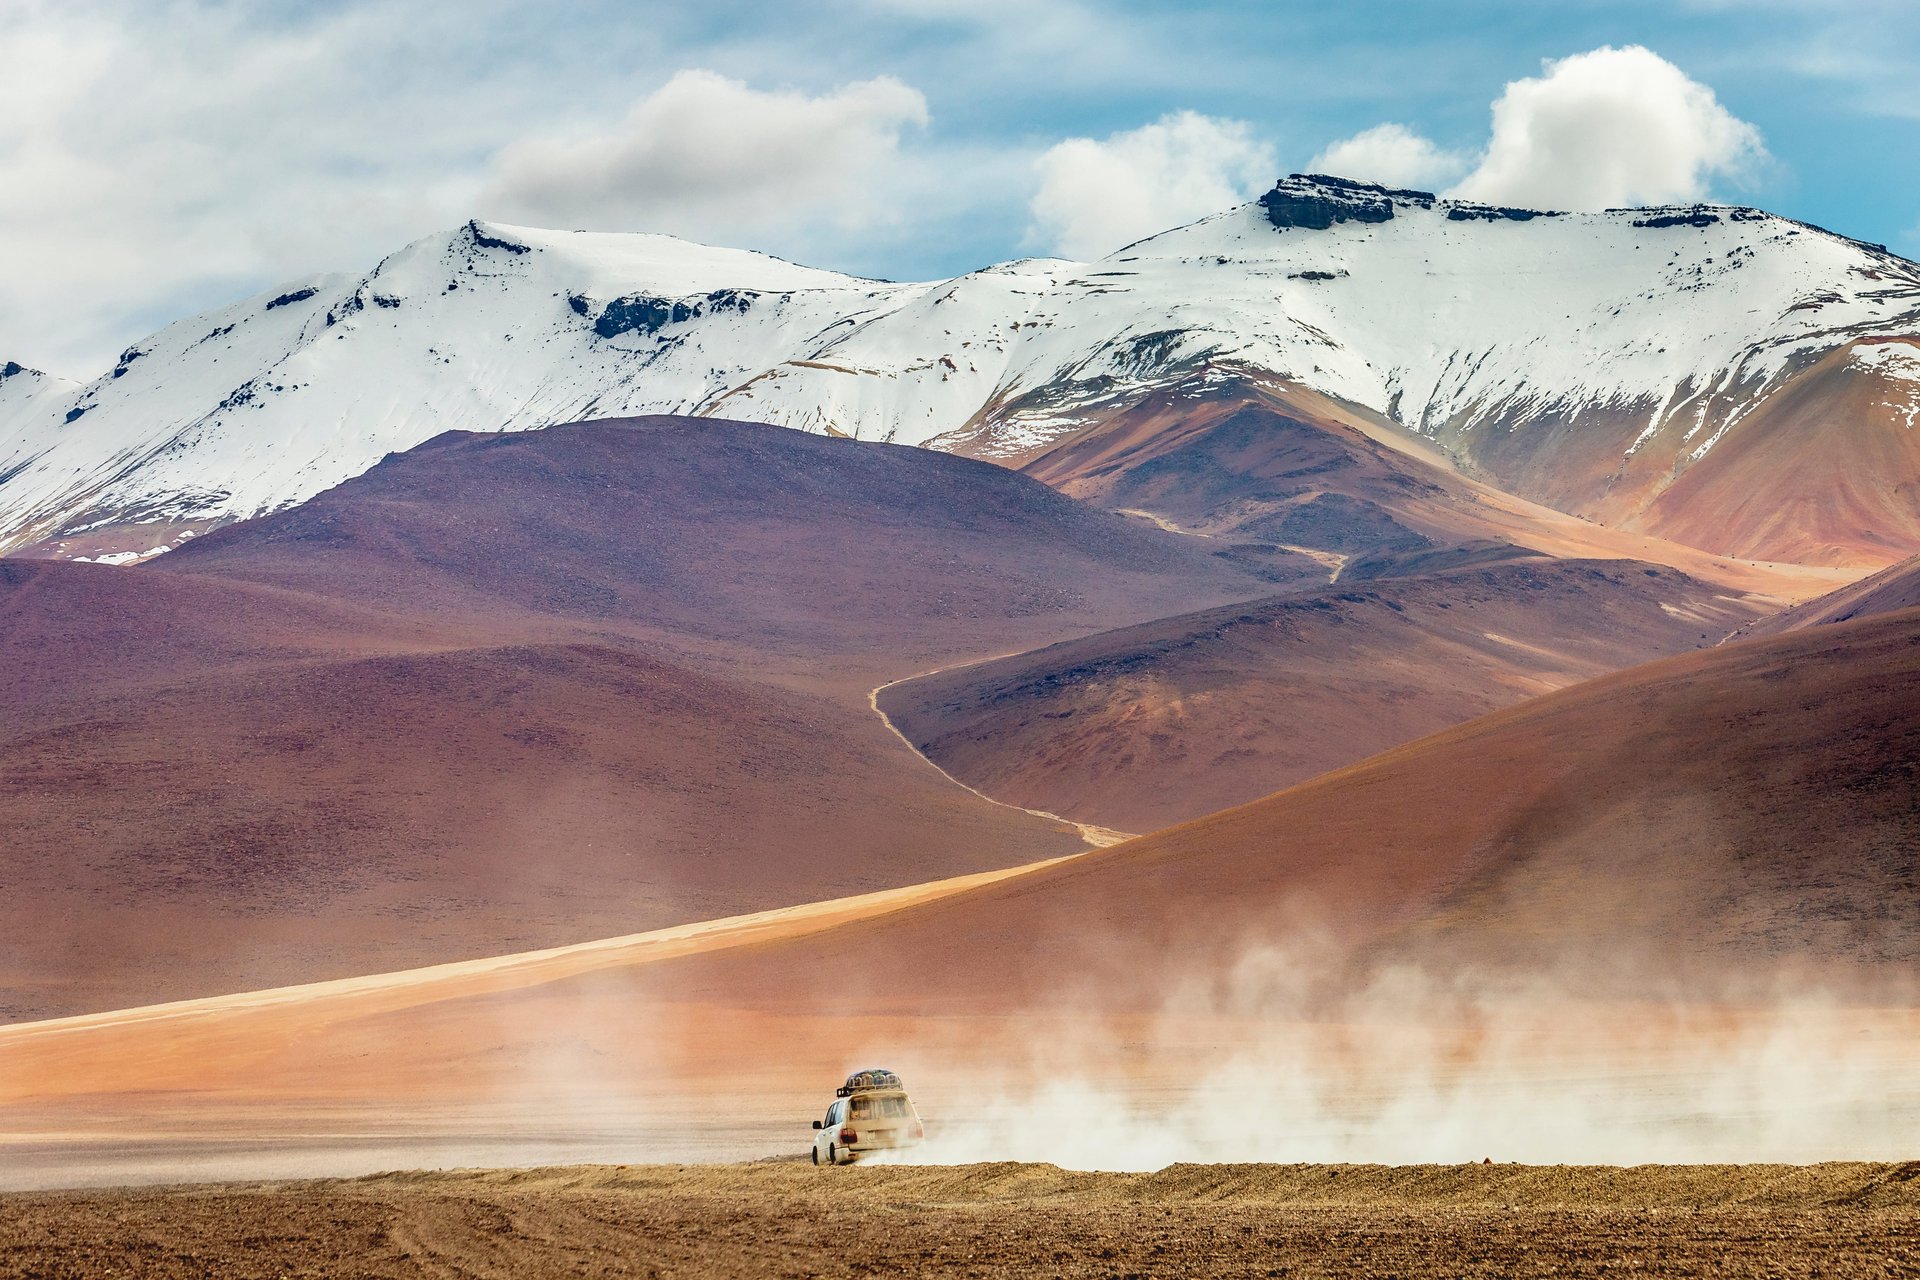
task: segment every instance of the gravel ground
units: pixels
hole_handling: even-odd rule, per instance
[[[1178,1166],[1150,1175],[1072,1173],[1040,1165],[828,1169],[773,1163],[735,1166],[621,1167],[389,1174],[366,1179],[0,1195],[0,1276],[278,1277],[283,1276],[851,1276],[884,1275],[1117,1277],[1520,1276],[1912,1276],[1920,1273],[1920,1165],[1721,1166],[1576,1169],[1511,1166]]]

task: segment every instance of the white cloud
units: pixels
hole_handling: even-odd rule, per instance
[[[1536,207],[1579,209],[1692,200],[1704,197],[1715,177],[1743,178],[1767,158],[1758,130],[1725,110],[1710,88],[1688,78],[1677,66],[1642,46],[1598,49],[1545,64],[1541,76],[1511,82],[1493,106],[1492,137],[1478,167],[1452,191],[1463,198]]]
[[[1471,162],[1469,157],[1439,148],[1430,140],[1397,123],[1385,123],[1328,146],[1309,162],[1308,171],[1402,187],[1431,189],[1458,178]]]
[[[1038,160],[1042,183],[1031,202],[1030,241],[1069,258],[1090,258],[1104,255],[1134,240],[1219,211],[1246,200],[1278,175],[1272,147],[1255,139],[1248,124],[1182,110],[1149,125],[1100,140],[1075,137],[1051,147]]]
[[[795,229],[812,223],[852,230],[895,218],[902,184],[900,145],[903,130],[928,123],[927,103],[918,91],[889,76],[850,84],[820,95],[759,90],[710,71],[683,71],[634,106],[614,130],[583,135],[530,137],[510,144],[495,158],[496,179],[480,202],[485,213],[505,220],[600,229],[657,231],[702,239],[755,241],[777,232],[790,239]]]
[[[277,22],[249,5],[29,3],[10,10],[0,48],[0,243],[7,246],[7,270],[0,275],[0,356],[88,377],[118,348],[162,321],[316,269],[359,268],[406,240],[469,215],[474,141],[508,126],[517,104],[498,80],[415,77],[413,41],[456,48],[469,18],[425,6],[396,34],[390,16],[344,7]]]
[[[80,378],[100,373],[118,350],[165,322],[317,270],[361,271],[404,243],[480,214],[577,225],[610,217],[846,268],[874,271],[987,224],[1006,242],[1018,236],[1033,150],[919,138],[927,107],[914,88],[867,72],[840,75],[826,92],[760,93],[716,76],[675,76],[686,65],[720,65],[763,87],[793,65],[792,32],[751,31],[716,47],[670,29],[692,21],[668,12],[644,20],[613,0],[571,7],[565,23],[518,0],[350,0],[322,7],[184,0],[10,0],[0,51],[0,357]],[[529,138],[598,163],[591,175],[544,174]],[[727,221],[717,187],[730,178],[744,183]],[[652,184],[637,194],[619,184],[638,175]],[[634,130],[660,125],[651,142]]]

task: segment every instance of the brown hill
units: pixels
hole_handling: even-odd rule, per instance
[[[445,436],[295,510],[226,528],[142,568],[11,562],[0,570],[0,878],[0,1016],[21,1017],[356,973],[578,939],[1002,866],[1081,846],[1068,826],[991,803],[949,782],[904,748],[866,704],[871,685],[925,667],[1273,588],[1189,540],[1085,507],[1028,479],[966,459],[740,424],[655,420],[500,436]]]
[[[1790,603],[1844,584],[1861,574],[1859,569],[1813,569],[1793,564],[1758,564],[1735,560],[1639,530],[1596,523],[1483,484],[1436,449],[1380,416],[1268,377],[1213,369],[1095,416],[1079,431],[1024,462],[1021,470],[1067,493],[1114,510],[1138,512],[1179,530],[1220,542],[1277,544],[1314,551],[1343,577],[1349,566],[1368,566],[1371,577],[1393,572],[1392,563],[1464,547],[1506,546],[1562,558],[1633,559],[1673,567],[1704,581]]]
[[[1276,1157],[1300,1150],[1302,1119],[1383,1115],[1405,1142],[1528,1143],[1549,1162],[1594,1144],[1621,1157],[1769,1149],[1806,1159],[1889,1144],[1914,1115],[1908,1079],[1920,1029],[1911,977],[1920,949],[1915,830],[1920,821],[1920,611],[1906,611],[1672,658],[1525,703],[1237,809],[1115,847],[1019,873],[434,970],[0,1030],[0,1123],[22,1154],[104,1168],[129,1155],[128,1132],[152,1134],[149,1162],[207,1157],[210,1138],[277,1134],[287,1160],[417,1162],[423,1149],[454,1161],[574,1134],[613,1162],[650,1152],[804,1150],[805,1121],[839,1071],[880,1062],[907,1071],[924,1112],[954,1126],[997,1123],[1043,1154],[1147,1126],[1184,1151],[1265,1140]],[[371,1154],[298,1145],[314,1131],[365,1134]],[[1846,1132],[1802,1127],[1832,1092]],[[67,1154],[36,1134],[96,1135]],[[1722,1128],[1687,1130],[1697,1106]],[[1034,1116],[1056,1114],[1065,1130],[1033,1129]]]
[[[217,531],[153,562],[144,572],[204,574],[464,618],[518,615],[577,622],[634,624],[654,633],[719,642],[730,651],[779,652],[818,664],[822,655],[876,654],[887,668],[977,645],[1002,650],[1031,640],[1174,611],[1196,598],[1235,599],[1324,573],[1308,556],[1284,559],[1256,578],[1211,547],[1120,519],[990,464],[943,454],[714,419],[646,418],[590,423],[533,433],[446,433],[286,512]]]
[[[877,703],[919,748],[949,773],[1001,800],[1123,830],[1149,831],[1239,804],[1515,702],[1648,660],[1714,643],[1756,612],[1750,604],[1677,572],[1634,563],[1534,559],[1410,578],[1350,584],[1161,619],[891,685]]]
[[[1772,392],[1702,459],[1684,467],[1629,524],[1675,540],[1729,554],[1819,564],[1880,566],[1907,556],[1920,547],[1920,441],[1914,434],[1915,384],[1910,378],[1858,365],[1855,355],[1865,343],[1840,347]],[[1920,352],[1920,344],[1891,339],[1907,352]],[[1648,458],[1646,467],[1671,467],[1666,459]]]
[[[1895,564],[1859,581],[1751,623],[1737,633],[1741,637],[1771,635],[1912,608],[1920,607],[1920,557],[1913,557]]]
[[[1634,530],[1730,557],[1863,568],[1882,566],[1920,549],[1920,442],[1911,429],[1918,400],[1912,362],[1920,356],[1920,336],[1889,335],[1841,343],[1812,363],[1786,369],[1766,381],[1754,375],[1678,386],[1668,401],[1631,400],[1609,405],[1582,404],[1570,413],[1530,392],[1511,397],[1505,406],[1423,425],[1421,438],[1400,430],[1381,439],[1411,448],[1437,445],[1464,470],[1510,493],[1622,530]],[[1717,435],[1672,428],[1688,422],[1723,424]]]
[[[1114,509],[1150,512],[1185,530],[1213,537],[1307,547],[1341,557],[1372,551],[1415,549],[1487,536],[1492,526],[1469,485],[1439,458],[1423,459],[1365,434],[1342,408],[1309,391],[1256,379],[1207,376],[1162,388],[1095,419],[1092,424],[1023,464],[1022,471],[1067,492]]]
[[[1015,862],[1080,847],[1070,830],[972,797],[914,759],[862,711],[750,679],[725,679],[621,645],[576,640],[385,655],[207,674],[171,686],[103,695],[10,730],[0,748],[7,885],[0,912],[7,1012],[15,1017],[333,977],[642,929]]]
[[[1783,971],[1809,970],[1835,983],[1862,972],[1904,981],[1920,956],[1920,784],[1920,610],[1677,656],[1529,701],[1249,804],[965,895],[756,954],[738,951],[671,978],[686,997],[803,1011],[862,972],[895,975],[871,993],[873,1014],[1097,1001],[1157,1007],[1185,982],[1211,992],[1251,954],[1312,954],[1311,974],[1330,974],[1339,955],[1413,957],[1442,972],[1483,969],[1536,978],[1554,974],[1572,990],[1651,993],[1749,980],[1762,989]]]
[[[1283,1159],[1315,1141],[1302,1123],[1383,1115],[1392,1140],[1506,1152],[1521,1143],[1547,1163],[1599,1148],[1618,1161],[1761,1150],[1803,1160],[1893,1146],[1912,1120],[1911,1067],[1920,1029],[1911,977],[1920,946],[1914,762],[1920,757],[1920,610],[1690,653],[1533,700],[1221,815],[1045,867],[543,953],[0,1030],[0,1135],[23,1168],[220,1168],[273,1134],[276,1169],[549,1158],[557,1139],[606,1162],[804,1151],[805,1122],[839,1072],[880,1062],[906,1071],[925,1115],[958,1133],[1011,1134],[1040,1156],[1146,1130],[1140,1155],[1258,1148]]]

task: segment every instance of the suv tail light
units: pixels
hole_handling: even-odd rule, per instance
[[[858,1134],[850,1128],[843,1128],[838,1135],[838,1140],[841,1145],[848,1146],[856,1144],[858,1140]]]
[[[923,1123],[917,1120],[913,1123],[912,1132],[914,1139],[921,1140],[925,1138],[925,1132]]]

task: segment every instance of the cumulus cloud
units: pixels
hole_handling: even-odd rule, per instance
[[[1137,129],[1112,135],[1105,139],[1073,138],[1053,146],[1038,159],[1041,183],[1031,202],[1030,242],[1067,257],[1092,259],[1139,238],[1205,216],[1246,200],[1278,175],[1272,147],[1256,139],[1247,123],[1182,111]]]
[[[1498,203],[1577,209],[1700,199],[1716,177],[1742,179],[1767,157],[1758,129],[1727,112],[1710,88],[1687,77],[1677,66],[1644,47],[1602,48],[1545,64],[1541,76],[1511,82],[1493,106],[1492,135],[1478,166],[1453,191],[1461,197]]]
[[[507,220],[618,230],[661,231],[701,239],[747,238],[812,222],[853,229],[886,220],[898,211],[892,199],[903,131],[928,123],[927,103],[920,92],[888,76],[850,84],[820,95],[758,89],[710,71],[682,71],[632,107],[620,124],[607,132],[533,137],[514,142],[495,157],[496,178],[481,202],[487,214]]]
[[[361,269],[402,242],[470,215],[475,151],[511,130],[527,104],[498,74],[459,74],[421,55],[428,48],[456,60],[491,19],[492,0],[477,0],[463,13],[425,3],[373,12],[353,4],[296,12],[244,4],[26,0],[10,8],[0,47],[0,243],[7,245],[7,270],[0,274],[0,356],[88,377],[121,346],[169,319],[317,269]]]
[[[166,322],[318,270],[361,271],[401,245],[479,214],[558,224],[648,226],[854,270],[880,271],[987,226],[1005,243],[1019,236],[1033,150],[1005,144],[989,148],[919,136],[927,105],[904,81],[844,73],[813,93],[757,92],[791,73],[803,17],[702,43],[669,15],[640,20],[616,0],[584,0],[560,20],[519,0],[344,0],[326,7],[188,0],[12,0],[0,46],[0,317],[0,357],[83,378],[104,370],[118,350]],[[679,71],[720,62],[739,79]],[[554,173],[562,159],[588,162],[585,173]],[[700,217],[731,203],[728,220]]]
[[[1440,148],[1429,139],[1398,123],[1385,123],[1328,146],[1309,162],[1308,171],[1403,187],[1429,189],[1459,178],[1471,162],[1466,155]]]

